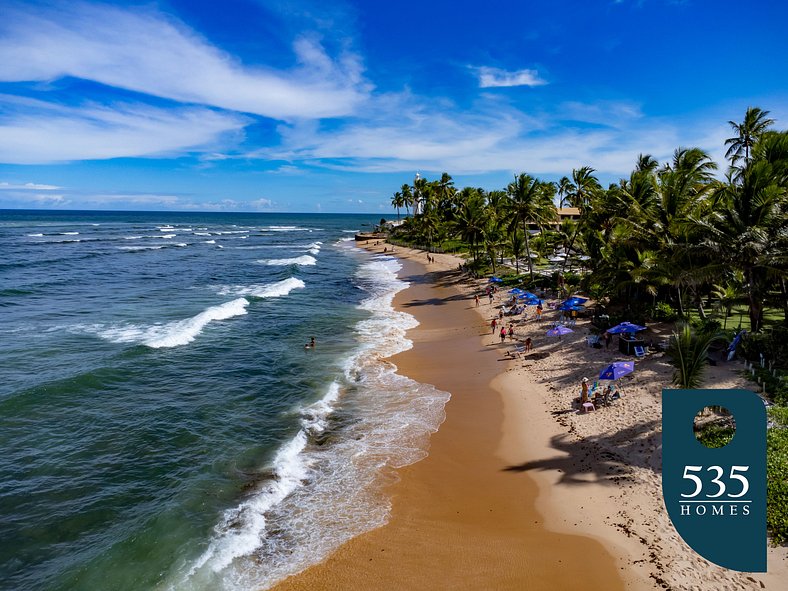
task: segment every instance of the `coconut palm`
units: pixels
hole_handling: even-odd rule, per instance
[[[522,172],[507,188],[508,200],[507,209],[511,217],[510,232],[516,231],[519,223],[522,227],[525,239],[526,254],[528,261],[530,277],[533,281],[533,265],[530,254],[529,233],[528,225],[532,223],[541,224],[549,220],[556,219],[555,206],[552,200],[552,187],[548,190],[539,180]]]
[[[397,216],[398,222],[400,219],[400,208],[404,207],[405,203],[404,197],[403,197],[402,193],[398,191],[393,196],[391,201],[392,205],[396,208],[397,212]]]
[[[735,136],[725,140],[725,145],[729,147],[726,153],[725,157],[730,159],[734,167],[742,158],[742,150],[744,153],[744,164],[746,165],[750,159],[750,151],[756,141],[774,123],[774,119],[768,119],[769,111],[764,111],[757,107],[748,107],[744,119],[740,124],[733,121],[728,122],[735,133]]]
[[[569,192],[566,194],[566,198],[570,204],[580,210],[581,223],[578,223],[572,236],[569,243],[568,251],[572,249],[578,233],[582,226],[582,222],[588,211],[589,204],[595,193],[602,189],[597,179],[593,175],[594,169],[590,167],[586,166],[572,171],[572,182],[568,188]],[[562,268],[562,273],[565,271],[569,258],[568,256],[564,262]]]
[[[451,224],[454,233],[471,246],[471,252],[475,261],[477,258],[478,245],[483,241],[487,222],[485,211],[483,196],[473,190],[469,190],[464,196],[458,211]]]
[[[413,195],[411,188],[411,186],[407,184],[403,184],[400,190],[403,200],[403,204],[406,210],[406,215],[409,215],[409,208],[414,204]]]

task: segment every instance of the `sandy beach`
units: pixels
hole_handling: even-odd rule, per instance
[[[610,361],[621,359],[616,347],[593,349],[586,345],[589,321],[578,321],[575,332],[559,340],[543,335],[556,312],[546,312],[542,325],[532,319],[515,321],[515,341],[533,338],[535,355],[512,359],[505,354],[516,344],[491,333],[489,324],[506,295],[500,293],[493,303],[474,304],[473,295],[483,290],[484,282],[466,278],[456,270],[461,259],[437,253],[428,265],[425,253],[397,247],[394,254],[404,262],[401,277],[412,284],[395,298],[395,307],[414,315],[421,325],[408,333],[415,347],[391,359],[400,373],[450,392],[445,422],[431,439],[428,458],[399,470],[399,480],[386,491],[393,498],[390,522],[345,544],[324,562],[284,581],[275,589],[687,589],[783,589],[788,579],[787,549],[770,547],[768,574],[735,573],[710,564],[688,548],[674,530],[663,508],[661,486],[661,390],[669,384],[671,369],[661,353],[639,360],[635,372],[620,381],[623,397],[611,406],[580,414],[571,409],[583,376],[593,380]],[[706,387],[748,387],[736,363],[709,368]],[[365,247],[379,253],[391,246],[371,243]]]

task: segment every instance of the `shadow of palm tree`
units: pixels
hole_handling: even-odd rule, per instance
[[[556,471],[561,473],[560,484],[581,485],[593,482],[615,485],[632,473],[633,466],[651,470],[656,473],[661,472],[661,435],[658,431],[659,421],[654,420],[639,423],[616,433],[590,437],[577,441],[570,432],[551,437],[551,446],[567,455],[558,455],[554,457],[505,467],[503,471],[515,472],[540,471]],[[563,410],[555,414],[563,414]]]

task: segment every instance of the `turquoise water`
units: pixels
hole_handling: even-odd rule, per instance
[[[407,285],[395,277],[400,265],[388,257],[374,256],[353,247],[352,232],[372,226],[377,216],[2,211],[0,215],[0,353],[0,484],[0,587],[11,589],[259,589],[322,559],[342,541],[385,522],[389,506],[380,489],[396,467],[421,459],[428,435],[440,424],[447,395],[398,375],[385,357],[410,347],[404,332],[416,324],[412,317],[392,310],[391,297]],[[303,348],[312,335],[318,340],[316,349]]]

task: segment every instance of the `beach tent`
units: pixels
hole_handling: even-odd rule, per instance
[[[557,336],[560,338],[562,335],[574,332],[573,330],[562,325],[560,325],[547,331],[546,334],[548,336]]]
[[[633,324],[629,322],[623,322],[619,324],[606,330],[610,334],[633,333],[647,329],[646,327]]]
[[[611,364],[601,371],[599,375],[599,380],[616,380],[633,372],[635,368],[635,365],[633,361],[619,361]]]

